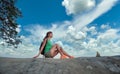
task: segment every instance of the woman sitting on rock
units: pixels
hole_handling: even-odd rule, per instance
[[[62,47],[61,47],[57,44],[52,45],[51,41],[50,40],[53,36],[52,32],[50,31],[48,32],[47,32],[46,36],[44,38],[42,43],[41,44],[38,55],[34,56],[34,58],[36,58],[41,54],[42,54],[47,58],[51,58],[55,57],[59,52],[61,56],[60,59],[69,58],[73,58],[73,56],[71,56],[64,51]]]

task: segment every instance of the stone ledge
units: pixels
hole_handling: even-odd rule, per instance
[[[49,59],[41,58],[10,58],[0,57],[0,74],[120,74],[120,56],[116,56],[114,57],[81,57],[73,59],[66,59],[62,60],[58,59],[51,59],[47,58]]]

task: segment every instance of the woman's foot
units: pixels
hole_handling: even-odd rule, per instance
[[[59,58],[62,59],[67,59],[68,58],[73,59],[74,57],[73,56],[69,56],[69,57],[65,55],[63,55]]]
[[[66,59],[69,58],[65,55],[61,55],[60,59]]]
[[[75,57],[71,56],[68,58],[72,58],[71,59]]]

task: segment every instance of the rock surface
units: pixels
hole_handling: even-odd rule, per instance
[[[0,74],[120,74],[120,56],[117,56],[113,57],[81,57],[73,59],[66,59],[62,60],[58,59],[42,58],[6,58],[0,57]]]

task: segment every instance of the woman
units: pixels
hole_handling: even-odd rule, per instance
[[[61,47],[57,44],[52,45],[51,41],[50,40],[53,36],[52,32],[50,31],[48,32],[47,33],[44,39],[43,38],[43,42],[41,46],[40,45],[40,50],[38,54],[39,55],[34,56],[34,58],[37,58],[44,50],[44,56],[47,58],[51,58],[55,57],[59,52],[61,56],[60,58],[63,59],[68,57],[69,58],[73,58],[73,56],[71,56],[64,51],[62,47]]]

